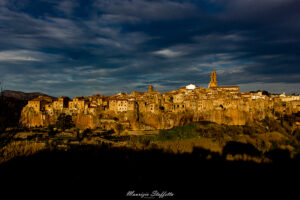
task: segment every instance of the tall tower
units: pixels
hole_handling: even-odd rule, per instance
[[[149,92],[153,92],[154,91],[154,87],[151,85],[149,85],[148,93]]]
[[[211,74],[211,80],[209,84],[209,88],[216,87],[217,87],[216,72],[217,71],[212,71]]]

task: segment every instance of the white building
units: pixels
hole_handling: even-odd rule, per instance
[[[196,85],[190,84],[191,85],[187,85],[186,88],[186,89],[191,90],[195,89],[196,87]]]

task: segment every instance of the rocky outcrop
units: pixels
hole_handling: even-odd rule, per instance
[[[236,125],[243,125],[247,122],[264,119],[267,116],[273,116],[271,110],[266,107],[263,101],[257,104],[251,105],[249,110],[249,105],[238,109],[234,108],[229,108],[227,109],[219,107],[209,110],[205,110],[201,112],[197,111],[192,111],[178,112],[176,113],[160,111],[156,112],[146,112],[130,111],[124,112],[100,111],[93,114],[86,114],[83,112],[72,115],[72,119],[77,128],[82,129],[88,128],[93,129],[98,128],[106,130],[115,129],[116,126],[120,126],[124,129],[140,130],[149,129],[168,129],[177,126],[183,125],[190,122],[201,121],[208,121],[215,122],[219,124]],[[55,124],[57,117],[63,112],[57,112],[53,115],[49,115],[44,112],[37,112],[32,108],[26,105],[23,110],[20,122],[25,126],[30,127],[48,126],[50,124]]]
[[[21,115],[20,122],[23,126],[30,127],[41,127],[45,125],[45,120],[43,120],[43,114],[40,112],[35,112],[33,108],[26,106],[25,106],[22,111]]]
[[[114,99],[110,100],[101,99],[102,103],[96,105],[97,101],[80,100],[83,106],[79,107],[74,106],[78,102],[73,100],[73,107],[61,107],[57,106],[59,102],[48,104],[52,106],[40,107],[40,111],[38,111],[39,107],[32,108],[33,104],[29,104],[23,108],[20,121],[21,124],[28,127],[45,127],[51,124],[55,124],[59,115],[64,112],[67,115],[71,115],[74,123],[77,128],[82,129],[90,128],[91,129],[116,130],[120,129],[124,130],[129,129],[134,130],[165,129],[169,129],[173,127],[183,125],[190,122],[205,121],[215,122],[219,124],[234,125],[244,125],[256,121],[262,120],[267,117],[274,118],[279,111],[282,114],[289,112],[295,112],[300,106],[300,102],[290,103],[283,103],[279,100],[273,100],[267,97],[259,99],[244,98],[232,95],[230,96],[221,94],[216,98],[212,97],[209,99],[205,97],[201,100],[194,100],[184,101],[177,103],[162,103],[163,99],[162,96],[158,103],[147,103],[147,101],[152,102],[151,97],[145,97],[143,101],[137,101],[133,104],[130,100],[124,105],[135,105],[137,106],[129,107],[124,111],[121,103],[126,101],[120,100],[120,109],[113,109],[116,104]]]

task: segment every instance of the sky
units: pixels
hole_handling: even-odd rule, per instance
[[[242,91],[265,90],[275,93],[300,93],[300,0],[150,0],[0,0],[0,80],[4,89],[28,92],[41,92],[55,96],[87,96],[95,94],[111,95],[119,92],[146,91],[150,83],[158,92],[166,92],[190,84],[207,87],[210,80],[210,72],[216,69],[218,85],[238,85]]]

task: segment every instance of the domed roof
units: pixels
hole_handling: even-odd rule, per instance
[[[195,89],[196,87],[196,85],[190,84],[186,86],[186,89]]]

